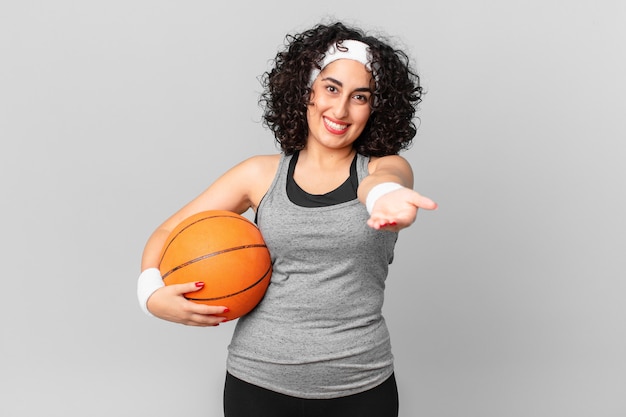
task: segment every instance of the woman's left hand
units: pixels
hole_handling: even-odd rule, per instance
[[[378,198],[374,205],[369,219],[367,223],[369,226],[377,230],[398,231],[409,226],[414,223],[417,215],[418,209],[435,210],[438,206],[434,201],[427,197],[421,195],[415,191],[409,188],[402,188],[387,193]]]

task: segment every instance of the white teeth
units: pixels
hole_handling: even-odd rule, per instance
[[[344,124],[339,124],[334,122],[327,119],[324,119],[324,121],[331,129],[336,130],[342,130],[346,129],[348,125]]]

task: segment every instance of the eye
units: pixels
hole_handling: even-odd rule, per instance
[[[331,85],[327,85],[326,88],[327,91],[331,93],[335,93],[339,91],[338,90],[335,86]]]
[[[356,100],[363,103],[367,103],[369,101],[369,97],[368,95],[360,94],[356,94],[352,97]]]

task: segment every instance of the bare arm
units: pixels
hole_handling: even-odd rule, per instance
[[[377,186],[384,183],[396,183],[403,187],[382,195],[377,199],[370,214],[368,225],[375,229],[384,228],[388,230],[398,231],[403,228],[410,226],[415,220],[419,208],[432,210],[437,208],[437,204],[430,199],[412,190],[414,178],[411,166],[403,157],[395,155],[378,158],[373,158],[369,166],[370,174],[361,183],[358,190],[358,196],[361,202],[366,203],[368,194]]]
[[[278,165],[279,155],[258,156],[247,159],[229,170],[220,177],[198,196],[180,209],[159,226],[149,238],[144,248],[141,264],[141,271],[158,268],[160,252],[167,238],[175,226],[191,215],[208,210],[229,210],[240,214],[251,208],[256,209],[271,183]],[[224,312],[228,306],[211,306],[194,303],[184,298],[185,293],[196,291],[203,283],[193,283],[170,285],[156,290],[148,297],[146,305],[151,314],[166,320],[193,326],[215,326],[225,319],[216,315]]]

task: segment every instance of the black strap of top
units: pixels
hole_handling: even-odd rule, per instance
[[[314,194],[310,194],[300,188],[293,178],[296,164],[300,153],[296,151],[290,161],[287,176],[287,184],[286,189],[288,197],[294,204],[305,207],[322,207],[329,206],[351,201],[357,198],[358,179],[356,166],[357,160],[357,155],[356,153],[350,167],[350,174],[348,179],[337,188],[325,194],[318,195]]]

